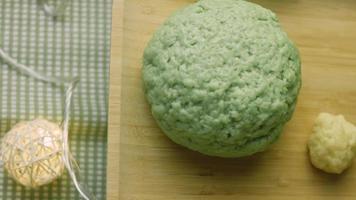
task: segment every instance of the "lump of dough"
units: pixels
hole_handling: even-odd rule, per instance
[[[345,119],[341,114],[337,116],[326,113],[321,113],[317,118],[315,122],[312,135],[310,137],[308,144],[310,159],[313,165],[317,168],[329,173],[335,173],[340,174],[352,164],[355,155],[356,149],[356,127]]]
[[[175,13],[159,28],[147,46],[144,52],[142,74],[144,90],[152,111],[153,116],[164,133],[175,142],[188,148],[211,156],[228,157],[237,157],[248,156],[265,150],[278,139],[282,132],[284,126],[292,117],[301,85],[301,61],[297,48],[282,29],[275,14],[271,11],[249,2],[240,0],[201,0]]]

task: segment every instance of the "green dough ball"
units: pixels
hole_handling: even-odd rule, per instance
[[[290,120],[295,108],[297,98],[301,84],[301,64],[298,50],[282,29],[274,13],[255,4],[239,0],[202,0],[177,12],[166,21],[153,36],[144,53],[142,70],[145,94],[151,107],[154,118],[167,136],[177,143],[196,151],[209,155],[223,157],[237,157],[250,155],[264,150],[278,139],[286,122]]]

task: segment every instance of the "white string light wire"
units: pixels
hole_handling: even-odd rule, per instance
[[[24,74],[35,79],[60,86],[63,86],[67,88],[65,96],[65,104],[63,121],[62,126],[63,150],[63,161],[72,180],[76,188],[82,197],[86,200],[96,200],[95,196],[88,190],[85,184],[79,182],[79,177],[75,171],[79,169],[75,163],[75,161],[72,157],[70,152],[68,138],[68,130],[70,118],[70,111],[72,100],[73,93],[76,86],[79,81],[79,76],[72,79],[64,79],[57,77],[49,77],[35,71],[31,68],[26,66],[19,63],[8,55],[0,48],[0,58],[10,66]]]

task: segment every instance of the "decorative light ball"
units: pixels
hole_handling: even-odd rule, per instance
[[[43,119],[36,119],[36,120],[25,122],[21,122],[14,126],[4,137],[1,142],[0,150],[1,154],[1,158],[5,168],[10,175],[18,182],[25,186],[34,188],[42,186],[52,182],[63,174],[65,168],[63,160],[62,145],[62,129],[56,124]]]

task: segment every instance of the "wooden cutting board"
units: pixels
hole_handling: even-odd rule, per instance
[[[302,57],[303,84],[297,108],[292,120],[288,123],[280,140],[267,151],[248,158],[232,159],[213,158],[196,153],[174,144],[160,131],[152,117],[141,87],[141,61],[144,48],[155,30],[174,10],[194,2],[194,0],[126,0],[123,4],[124,13],[123,34],[118,34],[122,29],[114,25],[113,46],[123,37],[121,54],[118,47],[113,49],[111,96],[110,134],[113,141],[109,148],[111,158],[117,160],[111,169],[119,171],[119,176],[109,171],[109,180],[111,175],[120,179],[118,194],[121,200],[254,200],[323,199],[356,199],[356,165],[340,176],[328,175],[315,169],[310,165],[307,154],[306,144],[314,120],[319,112],[342,113],[348,119],[356,124],[356,1],[352,0],[264,0],[254,0],[259,4],[276,12],[285,30],[298,46]]]

